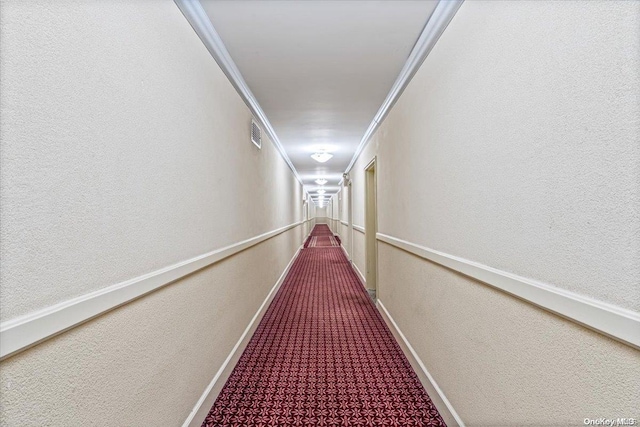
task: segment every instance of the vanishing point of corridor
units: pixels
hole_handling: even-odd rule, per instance
[[[284,282],[204,422],[202,427],[239,425],[376,426],[445,426],[444,422],[350,265],[327,225],[315,226]]]

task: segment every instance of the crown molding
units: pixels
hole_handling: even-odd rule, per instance
[[[346,174],[350,171],[370,139],[389,112],[433,48],[444,31],[454,16],[464,0],[440,0],[429,19],[412,50],[405,64],[388,94],[366,131],[357,148],[351,161],[345,171]]]
[[[199,0],[173,0],[176,4],[210,53],[222,70],[257,120],[262,124],[271,141],[300,184],[304,185],[296,169],[288,156],[268,118],[248,86],[219,35],[215,29]]]

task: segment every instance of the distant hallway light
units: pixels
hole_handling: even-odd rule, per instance
[[[325,179],[318,179],[314,181],[319,185],[325,185],[328,181]]]
[[[323,194],[327,193],[326,192],[325,190],[321,189],[322,190],[318,190],[317,193],[322,195]]]
[[[325,151],[323,152],[318,152],[311,155],[311,158],[321,163],[323,163],[329,160],[333,157],[333,155]]]

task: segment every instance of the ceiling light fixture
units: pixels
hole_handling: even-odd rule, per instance
[[[316,192],[321,195],[326,193],[327,192],[323,189],[321,189]]]
[[[328,181],[325,179],[318,179],[314,181],[319,185],[325,185]]]
[[[331,159],[333,155],[325,151],[321,151],[323,152],[317,152],[311,155],[311,159],[312,158],[318,162],[322,163],[326,162]]]

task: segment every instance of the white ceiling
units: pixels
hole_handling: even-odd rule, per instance
[[[336,194],[338,185],[366,130],[388,93],[435,6],[438,0],[392,0],[382,1],[360,0],[303,0],[201,0],[202,5],[246,82],[266,114],[286,152],[303,181],[306,190],[313,195],[318,187],[314,180],[321,177],[327,179],[325,196]],[[322,165],[309,157],[312,153],[324,148],[335,156]]]

